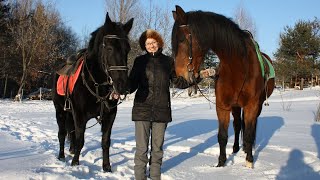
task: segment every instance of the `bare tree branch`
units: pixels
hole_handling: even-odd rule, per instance
[[[35,69],[40,66],[47,62],[52,54],[57,48],[55,42],[57,37],[52,32],[52,27],[56,26],[60,20],[57,12],[48,2],[45,6],[42,1],[32,0],[11,0],[15,5],[12,12],[13,16],[13,21],[9,26],[10,31],[12,32],[16,49],[21,55],[22,59],[22,76],[20,82],[20,86],[17,94],[17,98],[21,96],[22,89],[26,82],[31,66]]]
[[[247,30],[251,32],[254,38],[256,38],[257,33],[257,29],[255,24],[252,18],[243,6],[241,3],[237,8],[235,12],[234,19],[234,21],[238,24],[241,29]]]

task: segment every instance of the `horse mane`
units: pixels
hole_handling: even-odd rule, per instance
[[[191,11],[186,13],[187,17],[187,21],[189,28],[192,33],[197,39],[199,44],[204,54],[210,47],[213,51],[222,50],[232,54],[238,54],[244,56],[247,54],[246,48],[245,41],[249,36],[234,22],[230,19],[222,15],[211,12],[197,11]],[[172,43],[173,52],[177,52],[177,41],[173,38]],[[179,28],[179,24],[175,23],[173,28],[172,37],[176,36],[177,28]]]
[[[123,30],[124,24],[117,22],[111,22],[112,25],[106,27],[106,25],[103,25],[101,26],[91,33],[91,37],[89,41],[88,48],[88,52],[89,58],[91,58],[97,55],[98,55],[99,49],[99,45],[103,42],[103,38],[106,34],[110,34],[117,35],[120,37],[127,39],[128,39],[127,33],[126,35],[124,32],[124,28]]]
[[[91,33],[91,37],[89,41],[88,48],[88,52],[89,58],[92,58],[94,55],[98,55],[99,50],[99,46],[101,42],[102,44],[103,36],[103,26],[101,26]],[[101,38],[99,37],[102,36]]]

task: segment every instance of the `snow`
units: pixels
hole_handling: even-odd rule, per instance
[[[226,166],[217,168],[219,152],[219,145],[217,140],[218,124],[215,105],[210,103],[202,96],[188,97],[183,93],[172,99],[173,121],[167,128],[164,147],[164,157],[162,169],[162,179],[166,180],[239,179],[320,179],[320,122],[315,122],[315,117],[320,100],[320,87],[310,89],[280,91],[276,89],[268,101],[270,105],[264,107],[258,121],[256,144],[254,150],[254,169],[245,167],[245,153],[241,150],[236,154],[232,154],[232,147],[234,140],[234,133],[231,119],[229,127],[229,138],[227,146],[227,159]],[[52,101],[32,101],[14,102],[7,100],[0,100],[0,179],[30,179],[34,180],[43,179],[49,180],[62,179],[108,179],[113,180],[134,179],[133,162],[135,147],[134,124],[131,120],[131,113],[133,101],[132,95],[128,100],[119,105],[118,113],[112,131],[112,144],[110,150],[110,158],[112,165],[112,173],[106,173],[102,171],[102,151],[100,143],[101,138],[100,125],[87,129],[85,135],[85,145],[81,153],[79,166],[70,166],[72,158],[68,151],[69,145],[67,141],[65,150],[66,154],[65,162],[57,160],[58,150],[57,126],[54,107]],[[88,122],[87,127],[96,123],[93,119]],[[210,99],[214,101],[212,93]]]

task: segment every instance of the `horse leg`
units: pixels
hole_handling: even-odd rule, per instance
[[[243,110],[242,111],[242,118],[241,122],[242,134],[243,135],[245,131],[245,127],[244,114],[245,114]],[[243,143],[243,151],[245,151],[246,150],[244,142]]]
[[[79,157],[82,149],[84,145],[84,136],[86,123],[86,119],[82,116],[75,116],[79,118],[77,118],[74,120],[75,124],[75,141],[74,145],[75,149],[75,153],[71,164],[72,166],[79,165]]]
[[[260,106],[257,104],[253,104],[251,103],[244,108],[244,119],[245,123],[244,140],[244,144],[245,152],[247,153],[246,158],[246,166],[250,168],[253,168],[253,159],[252,150],[255,140],[256,132],[257,114],[258,116]]]
[[[59,128],[58,132],[59,146],[60,144],[58,159],[60,160],[64,160],[65,158],[64,150],[65,144],[65,138],[67,133],[65,125],[66,115],[66,114],[62,109],[58,108],[56,110],[56,116],[58,127]]]
[[[218,139],[220,150],[219,161],[217,167],[221,167],[225,165],[226,159],[226,147],[228,139],[228,129],[230,118],[230,111],[222,109],[216,106],[219,123]]]
[[[111,138],[111,132],[112,128],[115,118],[117,110],[118,109],[114,108],[109,112],[104,112],[101,130],[102,132],[102,140],[101,144],[103,151],[103,162],[102,167],[105,172],[112,172],[110,162],[109,156],[109,152],[111,141],[110,136]]]
[[[241,107],[232,107],[232,114],[234,118],[233,123],[234,130],[235,136],[235,138],[233,148],[233,153],[237,153],[239,150],[239,137],[241,129]]]
[[[74,154],[75,152],[75,132],[74,121],[71,113],[67,112],[67,118],[66,125],[68,134],[67,134],[69,142],[70,142],[70,145],[69,150],[70,154]]]

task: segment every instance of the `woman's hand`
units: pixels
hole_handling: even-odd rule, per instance
[[[201,70],[200,73],[200,77],[203,78],[214,77],[216,73],[217,72],[213,69],[204,69],[206,70]]]

